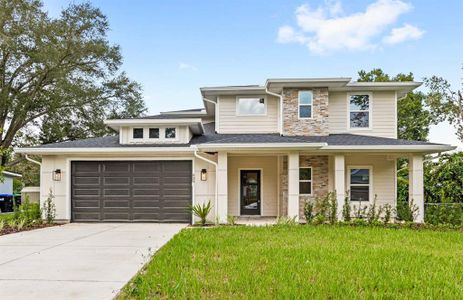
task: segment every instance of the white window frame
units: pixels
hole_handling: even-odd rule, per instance
[[[347,93],[347,127],[351,130],[370,130],[372,129],[373,117],[372,111],[373,103],[373,96],[372,92],[353,92],[351,93]],[[369,116],[369,120],[368,127],[351,127],[350,116],[351,111],[352,112],[368,112]],[[351,96],[355,96],[357,95],[368,95],[369,99],[369,109],[367,110],[351,110],[350,107],[350,100]]]
[[[373,195],[373,167],[370,165],[352,165],[347,167],[348,188],[349,194],[349,201],[351,204],[355,204],[360,203],[360,201],[352,201],[351,198],[351,187],[354,186],[369,186],[369,197],[368,201],[361,201],[362,204],[363,203],[368,203],[368,204],[372,203]],[[351,170],[353,170],[354,169],[368,169],[369,171],[369,184],[352,184],[351,181]]]
[[[168,126],[170,127],[164,127],[163,134],[163,139],[169,141],[177,140],[178,138],[178,132],[179,134],[178,128],[173,126],[172,127]],[[171,128],[174,129],[175,133],[175,137],[174,138],[170,138],[166,137],[166,130]]]
[[[148,130],[148,139],[151,140],[160,140],[161,138],[161,128],[157,127],[149,127]],[[153,129],[158,129],[158,137],[156,138],[151,138],[150,135],[150,130]]]
[[[267,97],[264,95],[248,95],[244,96],[236,96],[236,107],[235,111],[237,116],[254,117],[263,117],[267,116]],[[239,100],[241,99],[264,99],[264,113],[262,114],[244,114],[240,113],[239,106]]]
[[[314,98],[313,91],[311,90],[299,90],[298,93],[298,119],[302,120],[309,119],[313,119],[313,104]],[[304,92],[310,92],[312,96],[312,100],[311,104],[301,104],[300,101],[300,94]],[[311,112],[310,117],[300,117],[300,107],[303,106],[310,106],[311,108]]]
[[[312,196],[313,194],[313,168],[310,166],[306,167],[304,166],[300,166],[298,172],[298,183],[305,182],[310,182],[311,192],[310,194],[302,193],[299,194],[301,195]],[[311,171],[311,179],[309,180],[301,180],[300,177],[300,169],[310,169]]]

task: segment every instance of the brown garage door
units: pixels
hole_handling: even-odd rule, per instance
[[[72,166],[72,184],[71,188],[72,220],[78,222],[116,222],[120,221],[131,222],[191,222],[191,213],[187,211],[192,199],[192,168],[191,161],[73,161]]]

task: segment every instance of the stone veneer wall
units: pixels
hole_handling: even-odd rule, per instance
[[[303,214],[304,205],[306,201],[314,201],[315,198],[324,196],[328,193],[329,189],[328,182],[329,181],[328,176],[329,169],[328,168],[328,156],[304,156],[300,155],[300,167],[312,167],[312,196],[299,196],[299,213],[300,219],[305,220],[304,213]]]
[[[301,88],[285,88],[283,91],[283,135],[292,136],[321,136],[329,134],[328,117],[328,88],[313,88],[312,119],[298,119],[298,93]]]
[[[280,216],[287,216],[288,196],[288,158],[287,156],[283,156],[280,162],[280,199],[281,199],[279,208]]]

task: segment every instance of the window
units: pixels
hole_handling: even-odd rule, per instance
[[[238,106],[238,115],[265,115],[266,113],[265,99],[263,98],[238,98],[237,104]]]
[[[165,131],[165,138],[168,139],[175,139],[176,137],[176,129],[174,128],[166,128]]]
[[[143,128],[133,128],[133,138],[136,139],[143,139]]]
[[[299,118],[311,118],[312,116],[312,107],[313,95],[312,91],[299,91],[298,97],[299,113]]]
[[[152,139],[158,139],[159,137],[159,128],[149,128],[149,138]]]
[[[370,187],[371,183],[370,168],[352,168],[348,171],[350,171],[350,201],[355,201],[370,202]]]
[[[302,194],[306,194],[311,195],[312,193],[312,168],[310,167],[300,167],[299,170],[299,193]]]
[[[361,95],[351,95],[349,98],[349,110],[350,110],[349,114],[350,128],[370,128],[370,96],[365,94]]]

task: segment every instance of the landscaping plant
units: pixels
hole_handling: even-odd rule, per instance
[[[398,201],[397,204],[397,219],[401,221],[409,222],[413,222],[417,216],[418,208],[414,203],[412,198],[410,201],[410,203],[407,201]]]
[[[56,215],[56,207],[53,201],[54,197],[55,197],[52,191],[52,189],[50,189],[47,200],[43,203],[42,212],[43,216],[47,224],[51,224],[54,222]]]
[[[227,222],[228,224],[233,226],[236,225],[236,218],[237,220],[236,216],[230,215],[228,215],[227,218]]]
[[[349,197],[349,193],[347,192],[345,197],[344,199],[344,203],[342,213],[343,219],[346,223],[347,222],[351,221],[351,207]]]
[[[370,204],[367,211],[367,221],[371,224],[378,223],[382,212],[382,208],[381,206],[377,208],[377,195],[375,194],[374,198],[373,203]]]
[[[209,214],[212,208],[210,201],[206,202],[208,203],[198,204],[195,205],[190,207],[190,209],[194,215],[200,219],[200,223],[202,227],[203,226],[205,225],[207,221],[207,217]]]
[[[313,203],[309,200],[306,200],[304,204],[304,214],[307,224],[308,224],[312,223],[314,215],[314,207]]]

